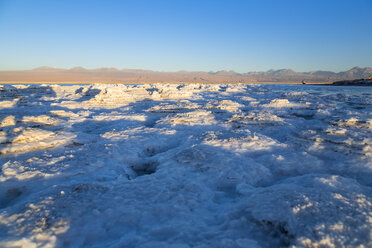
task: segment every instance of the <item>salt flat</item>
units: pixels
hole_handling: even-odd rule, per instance
[[[92,85],[0,85],[0,247],[7,247],[229,247],[372,247],[372,89],[366,88],[296,85],[208,84],[171,84],[115,85],[96,84]]]

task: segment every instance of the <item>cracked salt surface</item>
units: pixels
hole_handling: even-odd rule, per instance
[[[0,247],[262,247],[372,247],[372,101],[372,90],[367,88],[289,85],[194,84],[100,85],[0,85]]]

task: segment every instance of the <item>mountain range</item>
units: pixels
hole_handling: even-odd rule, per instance
[[[238,73],[234,71],[225,71],[225,70],[214,72],[192,71],[164,72],[134,69],[125,69],[121,70],[113,68],[86,69],[82,67],[76,67],[69,69],[64,69],[49,67],[41,67],[30,70],[6,71],[4,70],[0,71],[0,82],[299,82],[303,81],[310,82],[331,82],[339,80],[350,80],[354,79],[367,78],[372,75],[372,67],[367,67],[363,68],[358,66],[349,70],[341,72],[323,71],[297,72],[290,69],[270,70],[263,72],[256,72]]]

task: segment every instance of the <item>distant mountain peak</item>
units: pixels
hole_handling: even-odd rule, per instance
[[[94,69],[87,69],[83,67],[76,67],[69,69],[62,69],[44,66],[30,70],[8,71],[0,71],[0,81],[12,81],[33,82],[52,81],[56,82],[67,81],[108,82],[176,82],[236,82],[300,82],[304,80],[308,82],[332,82],[342,80],[349,80],[367,78],[372,75],[372,67],[363,68],[359,66],[354,67],[349,70],[340,72],[324,71],[320,70],[307,72],[297,72],[291,69],[284,69],[241,73],[230,70],[221,70],[216,72],[190,71],[166,72],[136,69],[124,69],[120,70],[110,67],[106,67]]]
[[[95,71],[102,71],[109,72],[113,72],[120,71],[116,68],[112,67],[103,67],[95,69]]]
[[[65,70],[63,69],[53,67],[45,66],[41,66],[33,69],[31,70],[33,71],[50,71],[61,70]]]
[[[87,71],[87,69],[83,67],[79,66],[75,67],[72,68],[68,70],[72,71]]]
[[[226,71],[228,70],[221,70],[219,71],[218,71],[214,74],[219,75],[224,75],[229,76],[238,75],[240,74],[232,70]]]

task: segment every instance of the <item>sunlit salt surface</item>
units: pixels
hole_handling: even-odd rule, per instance
[[[309,247],[372,247],[372,211],[372,89],[368,87],[342,87],[298,85],[193,84],[153,84],[145,85],[0,85],[0,247],[217,247],[278,247],[282,246]]]

